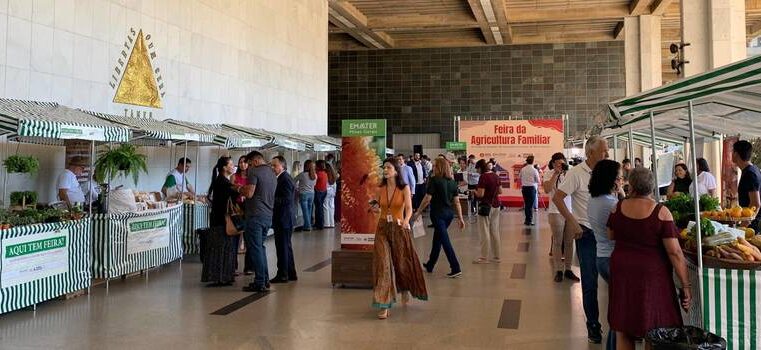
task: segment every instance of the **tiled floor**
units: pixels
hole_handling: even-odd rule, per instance
[[[226,316],[209,315],[214,311],[250,295],[241,291],[239,287],[249,281],[240,277],[236,287],[207,289],[199,282],[201,265],[195,260],[189,259],[149,271],[147,277],[112,281],[108,295],[102,286],[93,287],[91,295],[65,301],[53,301],[38,305],[37,311],[20,311],[0,316],[0,348],[7,349],[529,349],[602,349],[587,343],[579,284],[553,282],[548,258],[550,234],[544,213],[539,216],[539,225],[527,232],[521,224],[522,213],[511,212],[502,214],[502,264],[471,265],[478,251],[478,234],[474,223],[462,231],[453,228],[451,232],[464,273],[461,279],[446,279],[445,274],[449,271],[444,254],[433,275],[427,275],[430,300],[392,309],[390,319],[383,321],[375,319],[376,311],[370,308],[372,293],[368,290],[331,288],[329,265],[312,272],[301,272],[297,283],[273,286],[272,293]],[[294,247],[299,272],[326,260],[339,241],[335,232],[310,232],[294,234]],[[521,306],[517,329],[497,328],[505,299],[519,300]],[[427,257],[432,233],[416,240],[419,256]],[[525,264],[525,279],[513,274],[515,264]],[[274,246],[270,239],[268,246],[271,273],[274,268]],[[519,251],[519,246],[528,241],[528,252]],[[607,300],[607,294],[601,289],[600,300]]]

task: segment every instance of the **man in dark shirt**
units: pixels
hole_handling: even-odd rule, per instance
[[[750,207],[761,208],[761,199],[759,195],[761,188],[761,173],[758,167],[750,162],[753,150],[750,142],[744,140],[736,142],[733,146],[732,161],[743,171],[738,186],[738,197],[739,205],[743,207]],[[759,217],[758,214],[749,227],[759,230]]]
[[[257,151],[252,151],[246,156],[249,167],[247,171],[247,186],[243,187],[242,194],[246,197],[245,204],[245,212],[246,216],[244,236],[247,250],[251,252],[254,265],[254,281],[242,289],[245,291],[252,292],[265,292],[269,290],[269,278],[265,246],[264,241],[269,230],[272,225],[273,211],[277,181],[275,173],[266,161],[261,153]]]
[[[272,159],[271,164],[277,178],[277,185],[275,195],[275,201],[273,213],[273,225],[277,259],[277,275],[269,282],[274,283],[284,283],[297,280],[291,240],[293,229],[293,213],[292,209],[294,204],[294,183],[287,171],[285,158],[281,156],[277,156]]]

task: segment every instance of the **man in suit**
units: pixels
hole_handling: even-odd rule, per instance
[[[275,194],[275,200],[273,210],[273,225],[277,259],[277,274],[269,283],[284,283],[297,280],[291,240],[293,230],[294,214],[292,209],[293,205],[295,187],[293,179],[287,171],[286,160],[281,156],[277,156],[272,159],[271,164],[274,171],[277,177],[277,184]]]

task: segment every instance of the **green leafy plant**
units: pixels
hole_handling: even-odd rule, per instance
[[[123,144],[118,147],[101,153],[98,159],[95,163],[95,171],[94,175],[96,180],[100,182],[112,181],[119,176],[127,177],[131,176],[136,186],[139,179],[140,173],[147,173],[146,156],[137,152],[137,147],[133,145]]]
[[[3,161],[3,164],[7,172],[12,173],[25,173],[36,174],[39,169],[39,161],[37,158],[30,156],[12,155],[14,156],[10,156]]]
[[[19,206],[24,204],[29,205],[33,205],[38,201],[38,196],[36,192],[32,191],[21,191],[19,192],[11,192],[10,199],[11,205],[19,205]]]
[[[699,198],[699,207],[701,212],[704,211],[708,211],[719,210],[720,208],[720,204],[719,199],[709,195],[705,194]]]

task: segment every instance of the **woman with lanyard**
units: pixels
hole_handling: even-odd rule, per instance
[[[386,319],[389,315],[389,310],[395,302],[397,291],[402,292],[402,304],[406,305],[409,301],[411,296],[421,300],[427,300],[427,292],[421,266],[412,242],[412,235],[410,227],[410,221],[412,214],[411,191],[409,186],[404,183],[398,163],[392,158],[387,158],[383,164],[383,180],[376,194],[376,199],[370,202],[372,212],[380,214],[375,237],[373,266],[374,286],[373,306],[380,309],[378,319]]]

